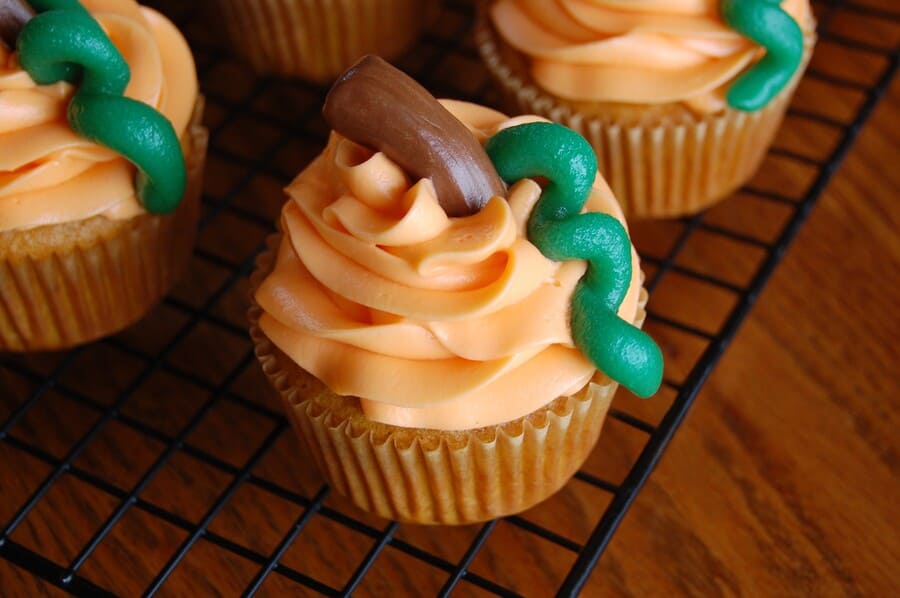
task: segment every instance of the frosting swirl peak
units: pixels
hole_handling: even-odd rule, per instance
[[[283,235],[274,269],[257,291],[256,299],[264,312],[259,321],[263,331],[284,353],[339,394],[358,396],[367,418],[396,425],[443,429],[466,429],[506,422],[531,412],[558,397],[579,391],[594,375],[595,368],[574,346],[567,318],[572,292],[587,268],[583,259],[557,263],[547,259],[527,238],[525,226],[542,189],[528,178],[510,187],[508,201],[496,195],[479,213],[455,218],[444,214],[429,178],[413,181],[387,157],[333,133],[326,150],[286,189],[290,197],[280,219]],[[443,103],[481,142],[501,128],[524,122],[469,103]],[[608,189],[599,178],[588,202],[588,210],[607,212],[621,220],[620,210]],[[635,319],[640,284],[636,274],[618,314],[629,322]],[[636,255],[632,252],[633,272],[638,272]]]
[[[492,23],[506,43],[529,58],[532,76],[537,84],[552,94],[568,100],[649,104],[684,102],[697,111],[708,112],[725,107],[721,88],[758,59],[763,49],[727,26],[720,17],[718,0],[496,0],[489,9]],[[811,28],[811,16],[807,0],[785,0],[782,7],[807,31]]]

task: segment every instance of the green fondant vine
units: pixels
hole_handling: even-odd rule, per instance
[[[27,23],[19,35],[17,49],[21,65],[38,84],[50,84],[65,80],[79,86],[68,107],[67,116],[71,127],[77,134],[120,153],[137,167],[136,193],[143,206],[151,213],[169,213],[179,205],[186,186],[186,169],[177,134],[168,120],[151,106],[123,96],[130,77],[128,65],[100,26],[76,0],[32,0],[31,5],[41,13]]]
[[[507,183],[530,177],[544,177],[549,180],[529,219],[527,236],[547,258],[558,261],[583,258],[588,261],[588,269],[576,288],[572,299],[570,322],[574,343],[601,371],[639,396],[646,397],[655,393],[661,383],[663,367],[661,351],[647,334],[619,317],[617,312],[629,289],[632,277],[631,243],[623,226],[612,216],[600,213],[580,213],[590,194],[597,170],[595,154],[589,144],[577,133],[558,124],[531,123],[502,130],[487,141],[485,148],[500,175]]]
[[[723,20],[732,28],[765,48],[766,54],[760,61],[735,81],[728,90],[726,100],[731,107],[744,111],[756,111],[764,107],[786,86],[800,66],[804,50],[803,32],[797,22],[780,7],[781,0],[721,0],[720,9]]]

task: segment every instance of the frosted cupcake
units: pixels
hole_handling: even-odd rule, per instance
[[[482,57],[499,86],[508,111],[536,113],[577,130],[589,140],[597,153],[600,169],[628,216],[648,217],[674,216],[693,213],[730,194],[754,175],[770,145],[815,44],[814,20],[807,0],[786,0],[782,3],[723,0],[621,2],[617,0],[484,0],[481,4],[477,40]]]
[[[367,54],[376,54],[388,59],[397,58],[414,45],[424,31],[436,18],[441,6],[441,0],[206,0],[209,11],[216,16],[209,21],[222,24],[233,52],[251,64],[257,72],[299,77],[313,82],[329,83],[361,57]]]
[[[551,495],[573,475],[594,446],[619,382],[645,396],[655,393],[662,375],[660,350],[640,329],[645,301],[637,256],[630,244],[619,207],[597,171],[590,146],[572,130],[531,117],[510,118],[478,105],[436,100],[406,76],[373,57],[354,66],[331,90],[324,112],[334,130],[323,153],[289,185],[279,233],[259,260],[252,281],[251,332],[263,369],[280,394],[299,436],[330,483],[362,508],[393,519],[426,523],[470,523],[521,511]]]
[[[178,30],[161,14],[130,1],[85,0],[35,14],[29,4],[8,1],[0,8],[4,42],[0,43],[0,352],[67,348],[118,331],[138,319],[163,297],[187,264],[195,233],[207,132],[199,124],[201,109],[192,54]],[[47,4],[33,1],[34,9]]]

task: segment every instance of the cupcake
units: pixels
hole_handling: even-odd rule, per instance
[[[368,56],[341,77],[330,92],[323,112],[333,129],[326,148],[289,186],[277,233],[259,258],[251,282],[250,326],[258,357],[302,442],[330,484],[361,508],[388,518],[427,524],[465,524],[522,511],[550,496],[576,472],[595,444],[614,393],[620,383],[646,397],[660,385],[663,367],[659,349],[641,329],[646,301],[637,255],[630,243],[619,206],[598,173],[591,147],[573,131],[536,117],[509,118],[493,110],[465,102],[435,100],[416,83],[380,59]]]
[[[588,138],[597,153],[600,169],[629,217],[667,217],[694,213],[731,194],[754,175],[772,141],[812,51],[815,25],[808,0],[786,0],[782,3],[723,0],[622,2],[609,0],[481,0],[476,38],[481,55],[497,84],[506,110],[516,113],[535,113],[572,128]]]
[[[132,1],[84,0],[69,7],[35,14],[23,1],[0,4],[0,166],[0,351],[52,350],[74,346],[117,331],[136,321],[166,294],[189,260],[198,214],[207,132],[199,125],[202,109],[191,51],[177,29],[163,16]]]
[[[389,59],[397,58],[414,45],[422,33],[436,19],[442,0],[206,0],[209,11],[215,13],[223,25],[228,44],[233,53],[244,59],[259,73],[298,77],[317,83],[330,83],[364,54],[377,54]]]

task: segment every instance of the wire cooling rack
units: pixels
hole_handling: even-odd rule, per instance
[[[821,33],[814,60],[761,173],[735,196],[706,213],[686,219],[633,225],[633,234],[647,270],[651,299],[647,329],[661,342],[668,361],[661,395],[644,403],[621,392],[596,451],[572,481],[555,497],[523,514],[482,525],[434,529],[388,522],[359,512],[327,488],[297,453],[297,444],[255,362],[245,328],[246,278],[283,201],[281,189],[324,145],[327,130],[318,114],[326,89],[299,82],[257,77],[218,46],[194,3],[156,2],[184,29],[194,49],[205,95],[211,140],[200,237],[186,280],[141,323],[114,337],[64,353],[0,356],[0,593],[22,588],[24,595],[57,587],[79,595],[182,593],[338,595],[392,593],[481,595],[572,594],[583,588],[608,542],[706,380],[889,84],[897,68],[898,48],[884,46],[884,39],[896,39],[900,15],[891,1],[815,3]],[[447,1],[437,25],[399,64],[439,96],[492,103],[489,81],[470,39],[473,1]],[[535,558],[542,577],[522,580],[507,574],[504,561]],[[825,94],[833,100],[824,111],[817,100]],[[850,61],[850,71],[832,68]],[[387,586],[407,579],[408,587]]]

